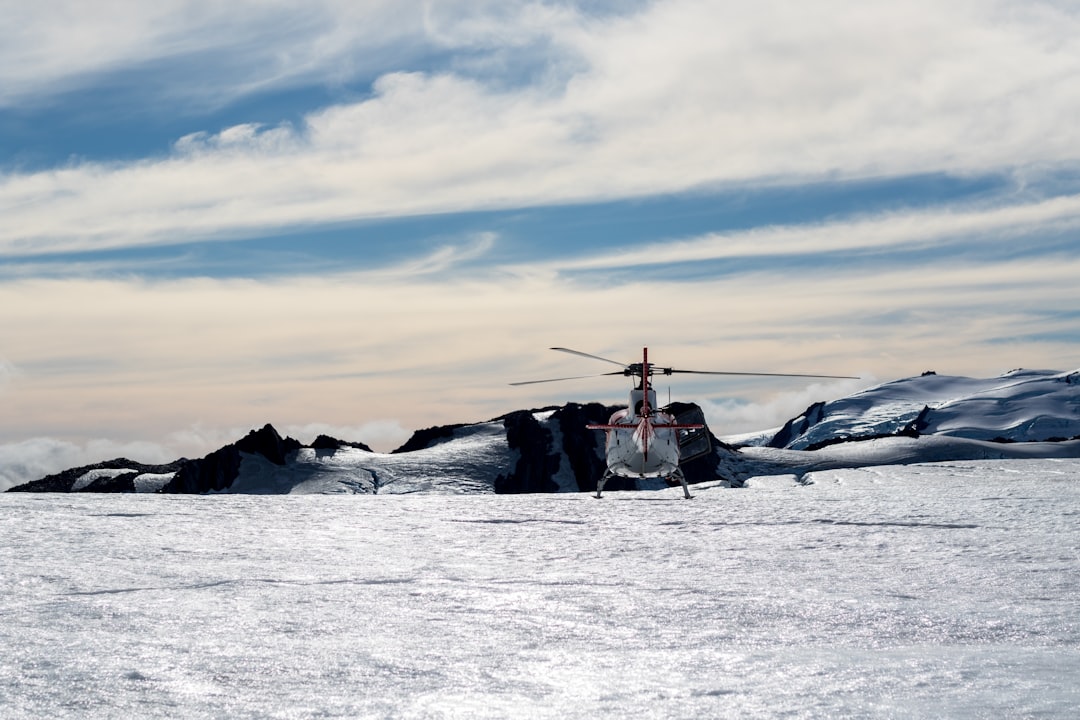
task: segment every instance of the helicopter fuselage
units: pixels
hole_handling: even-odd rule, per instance
[[[640,416],[642,390],[634,390],[629,407],[615,412],[605,426],[596,426],[596,429],[604,429],[606,434],[605,448],[608,471],[615,475],[634,478],[671,477],[679,466],[680,456],[678,430],[672,427],[676,422],[674,416],[659,410],[651,412],[649,416]],[[649,406],[654,407],[655,396],[650,389],[651,396]]]
[[[698,371],[655,366],[648,361],[648,348],[643,348],[641,363],[626,364],[569,348],[556,347],[550,349],[620,366],[621,370],[601,374],[606,376],[619,375],[639,379],[639,385],[631,391],[629,407],[614,413],[606,424],[588,424],[588,429],[605,431],[606,469],[603,477],[598,480],[596,497],[600,498],[605,483],[612,476],[639,478],[663,477],[679,481],[686,498],[691,498],[685,477],[680,467],[680,432],[687,432],[686,439],[692,446],[695,442],[693,433],[705,431],[704,418],[699,422],[679,423],[673,415],[657,407],[655,393],[649,385],[654,372],[666,375],[677,373],[689,373],[701,375],[729,375],[783,377],[849,378],[845,376],[719,371]],[[580,379],[599,375],[556,378],[510,383],[517,385]],[[708,441],[705,435],[705,449],[708,450]]]

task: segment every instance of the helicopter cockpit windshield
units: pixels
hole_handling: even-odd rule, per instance
[[[640,417],[644,403],[644,392],[640,389],[633,389],[630,394],[630,401],[629,406],[633,408],[634,416]],[[650,388],[648,397],[649,401],[649,407],[655,410],[657,408],[656,401],[656,392]]]

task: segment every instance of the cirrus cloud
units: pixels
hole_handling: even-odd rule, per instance
[[[542,81],[506,86],[445,69],[435,72],[381,71],[369,97],[309,111],[300,125],[257,126],[249,123],[179,138],[171,156],[127,162],[99,162],[0,176],[0,204],[7,222],[0,234],[0,254],[25,255],[240,237],[316,223],[629,197],[719,185],[936,172],[969,173],[1045,165],[1075,166],[1080,129],[1058,120],[1080,113],[1080,89],[1070,80],[1080,72],[1080,50],[1068,40],[1080,30],[1078,14],[1054,3],[855,3],[838,0],[814,7],[786,2],[723,5],[683,0],[653,4],[625,17],[596,18],[528,4],[552,38],[542,62],[556,66],[572,57],[574,69],[554,84]],[[464,22],[438,35],[447,46],[495,42],[496,33]],[[502,13],[479,24],[516,29],[514,15]]]

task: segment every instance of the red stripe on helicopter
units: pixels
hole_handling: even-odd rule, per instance
[[[638,428],[639,424],[588,424],[585,429],[598,430],[632,430]],[[686,430],[702,429],[706,426],[702,424],[664,424],[650,423],[651,428]]]

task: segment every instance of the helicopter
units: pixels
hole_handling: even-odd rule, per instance
[[[686,500],[692,498],[680,462],[690,458],[683,457],[681,448],[691,444],[686,441],[704,439],[706,450],[695,453],[695,457],[710,450],[703,416],[699,411],[693,419],[702,422],[682,422],[667,408],[658,408],[655,391],[649,382],[655,373],[666,375],[679,374],[847,379],[858,379],[851,376],[804,374],[687,370],[656,366],[648,361],[648,347],[643,348],[641,362],[629,364],[568,348],[553,346],[552,350],[617,365],[621,370],[598,374],[509,383],[513,386],[620,375],[637,379],[630,393],[628,406],[613,413],[607,423],[586,425],[587,429],[605,431],[606,471],[598,482],[595,497],[601,499],[604,486],[612,477],[641,478],[663,478],[680,483]]]

